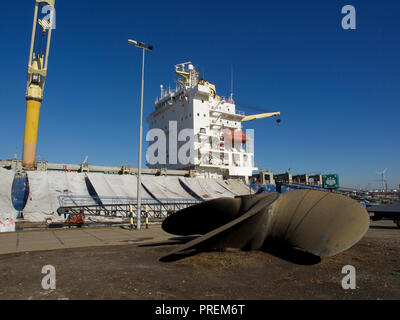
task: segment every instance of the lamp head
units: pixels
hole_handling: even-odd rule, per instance
[[[136,46],[137,45],[137,41],[129,39],[128,42],[128,43]]]

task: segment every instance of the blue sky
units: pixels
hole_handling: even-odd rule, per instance
[[[400,63],[400,5],[398,1],[358,1],[354,0],[304,1],[293,0],[271,1],[204,1],[200,3],[185,1],[120,1],[115,4],[109,1],[83,1],[76,3],[64,0],[56,0],[57,22],[51,49],[48,77],[40,121],[38,149],[41,159],[59,163],[81,163],[87,154],[92,165],[119,165],[127,163],[137,166],[141,58],[139,49],[128,46],[127,39],[132,38],[154,44],[155,50],[147,57],[145,84],[145,116],[151,113],[161,85],[175,87],[174,64],[190,61],[199,66],[201,75],[215,84],[220,95],[228,96],[230,92],[231,65],[235,69],[234,98],[248,104],[282,112],[282,123],[279,128],[272,119],[248,123],[245,127],[255,129],[256,162],[259,168],[269,168],[278,174],[291,168],[293,173],[340,173],[343,186],[357,186],[374,188],[379,185],[377,171],[387,168],[389,187],[397,187],[400,183],[399,139]],[[34,0],[14,4],[10,1],[3,3],[0,24],[1,49],[0,106],[2,110],[0,132],[0,159],[12,158],[16,149],[21,158],[25,116],[25,94],[27,63],[33,16]],[[347,4],[354,5],[357,15],[357,30],[343,30],[341,8]]]

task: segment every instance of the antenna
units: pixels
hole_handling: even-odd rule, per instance
[[[231,66],[231,97],[230,95],[231,99],[232,100],[233,100],[233,96],[234,84],[234,72],[232,64]]]
[[[88,160],[88,156],[86,156],[83,162],[83,164],[86,164]]]

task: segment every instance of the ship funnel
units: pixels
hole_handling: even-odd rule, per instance
[[[246,250],[255,250],[278,244],[300,249],[318,256],[334,256],[350,248],[363,238],[369,227],[369,216],[366,210],[357,202],[347,197],[332,193],[310,190],[298,190],[284,194],[272,193],[232,198],[223,198],[207,202],[185,209],[174,214],[165,220],[162,226],[165,231],[177,235],[201,235],[201,236],[171,252],[160,260],[168,261],[178,254],[195,250],[199,251],[211,249],[228,248],[238,248]]]

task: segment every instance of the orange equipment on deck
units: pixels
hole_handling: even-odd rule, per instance
[[[245,133],[241,131],[231,131],[229,132],[225,132],[223,135],[223,140],[226,142],[231,141],[233,146],[238,143],[245,144],[246,144],[249,139]]]
[[[76,214],[74,215],[70,215],[66,221],[65,222],[69,227],[70,229],[73,226],[81,227],[85,224],[83,215]]]

